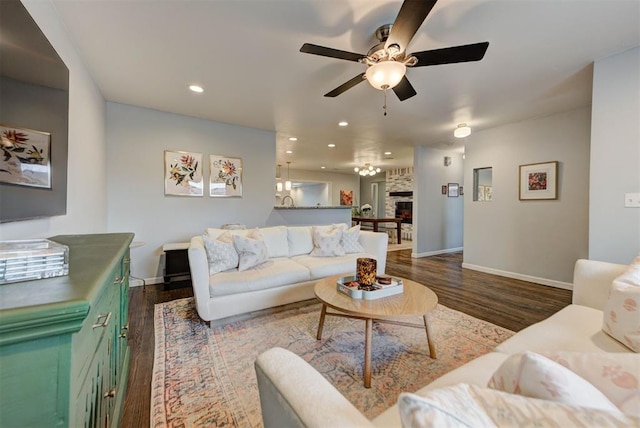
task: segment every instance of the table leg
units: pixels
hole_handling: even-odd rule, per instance
[[[317,334],[317,340],[321,340],[322,336],[322,332],[325,318],[327,309],[327,305],[323,304],[320,317]]]
[[[433,340],[433,335],[428,319],[428,315],[423,315],[423,317],[427,339],[427,341],[431,358],[436,359],[437,357],[436,351],[435,344]]]
[[[371,222],[373,223],[373,230],[374,232],[378,232],[378,222],[376,221]]]
[[[397,225],[397,243],[400,244],[401,244],[401,236],[402,226],[401,222],[398,222]]]
[[[364,373],[364,385],[367,389],[371,387],[371,364],[372,330],[372,319],[367,319],[366,322],[365,350]]]

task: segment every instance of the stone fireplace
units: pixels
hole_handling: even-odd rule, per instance
[[[398,218],[403,218],[402,225],[402,240],[412,240],[413,220],[412,216],[413,194],[413,167],[405,168],[390,170],[386,172],[386,189],[385,216]]]

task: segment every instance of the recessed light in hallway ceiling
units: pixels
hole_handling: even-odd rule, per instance
[[[201,93],[205,90],[200,86],[196,85],[190,85],[189,88],[192,91],[197,93]]]

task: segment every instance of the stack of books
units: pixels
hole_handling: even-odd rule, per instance
[[[69,251],[67,246],[45,239],[37,240],[7,241],[0,242],[0,284],[39,279],[68,275],[69,269]]]

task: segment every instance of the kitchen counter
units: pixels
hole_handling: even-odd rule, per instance
[[[286,206],[281,205],[277,206],[274,206],[274,209],[281,210],[296,210],[317,209],[350,209],[353,207],[349,206],[340,205],[338,206]]]

